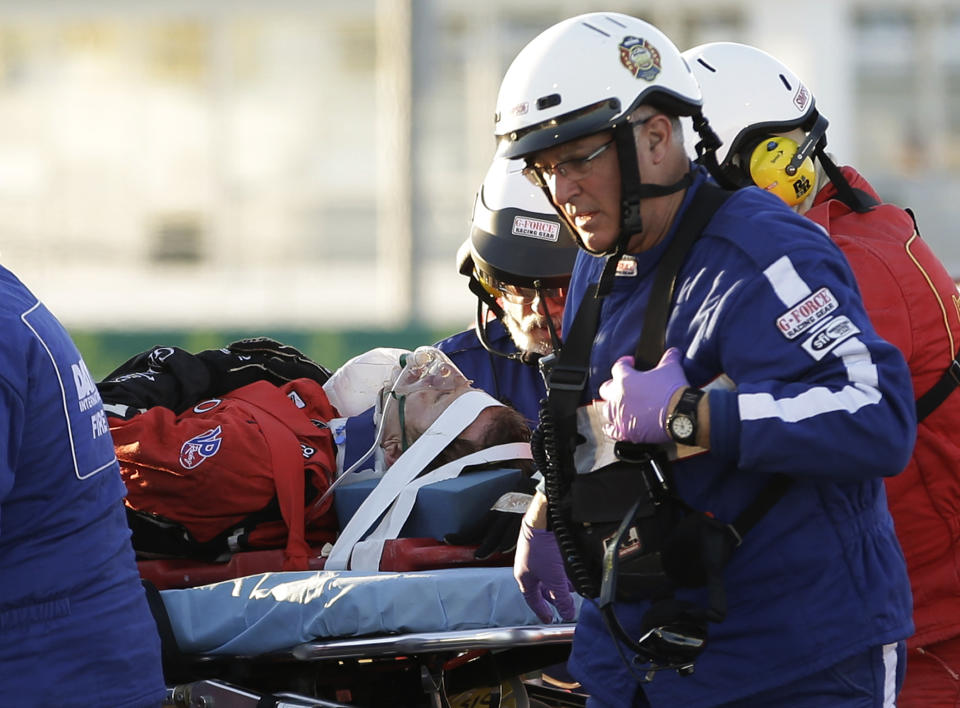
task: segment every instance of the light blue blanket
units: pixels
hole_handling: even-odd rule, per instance
[[[250,656],[290,649],[298,644],[319,639],[458,630],[540,624],[538,619],[525,603],[510,568],[453,568],[438,570],[401,573],[355,571],[321,571],[266,573],[194,588],[162,591],[162,596],[180,648],[183,652]]]

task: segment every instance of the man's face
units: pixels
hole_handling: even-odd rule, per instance
[[[554,203],[569,215],[581,239],[590,250],[597,251],[608,250],[615,242],[620,230],[620,175],[615,145],[611,145],[585,165],[581,160],[589,156],[613,138],[608,132],[591,135],[533,154],[528,162],[549,168],[565,162],[572,167],[565,177],[559,168],[548,182],[548,187]],[[584,167],[588,168],[583,176],[575,176],[575,172]]]
[[[566,290],[562,289],[554,296],[536,297],[532,300],[520,302],[512,302],[504,298],[499,301],[505,313],[504,323],[515,344],[520,351],[544,355],[553,352],[553,345],[547,323],[548,318],[551,320],[558,336],[561,332],[561,326]]]

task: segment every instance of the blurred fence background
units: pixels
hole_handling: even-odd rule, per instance
[[[596,9],[623,11],[652,21],[683,49],[710,40],[746,41],[773,52],[803,76],[830,122],[830,148],[841,162],[855,163],[889,200],[915,208],[924,235],[953,273],[960,276],[960,245],[953,237],[960,183],[960,2],[925,0],[810,0],[802,4],[756,0],[674,0],[670,3],[467,0],[35,0],[0,0],[0,262],[20,276],[66,324],[98,378],[132,354],[159,343],[206,349],[242,336],[272,334],[332,367],[371,345],[416,346],[470,325],[473,302],[454,266],[456,249],[466,236],[473,197],[493,153],[492,116],[498,83],[514,54],[539,31],[564,17]]]

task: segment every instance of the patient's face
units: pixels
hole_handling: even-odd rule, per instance
[[[384,423],[384,439],[393,436],[401,436],[404,429],[410,445],[420,437],[439,416],[458,398],[472,388],[466,380],[459,385],[448,389],[424,388],[405,394],[396,395],[390,402],[386,411]]]
[[[453,402],[468,391],[474,390],[470,383],[449,359],[435,348],[421,348],[414,352],[407,364],[392,385],[393,393],[385,391],[382,446],[389,465],[422,435]],[[484,428],[481,415],[458,436],[477,440]]]
[[[478,390],[468,385],[463,388],[448,392],[435,391],[431,392],[424,391],[422,396],[417,394],[405,401],[404,419],[408,447],[421,437],[436,420],[455,400],[468,391]],[[393,401],[384,420],[384,433],[381,445],[384,451],[385,464],[390,467],[405,449],[402,440],[402,433],[399,423],[399,406],[397,401]],[[457,438],[471,441],[479,447],[487,429],[493,423],[499,407],[493,406],[483,410],[472,423],[460,432]]]

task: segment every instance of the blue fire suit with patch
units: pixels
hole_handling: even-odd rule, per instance
[[[30,706],[159,706],[164,694],[159,638],[139,579],[122,500],[125,493],[100,397],[80,354],[59,322],[15,276],[0,266],[0,452],[0,703]]]
[[[438,342],[435,346],[446,354],[474,385],[523,413],[532,427],[537,424],[540,399],[545,398],[545,386],[536,364],[525,364],[520,361],[490,354],[481,344],[475,330],[471,328]],[[509,333],[499,320],[488,322],[488,337],[491,344],[498,351],[513,353],[518,351]]]
[[[709,390],[710,450],[674,463],[675,487],[687,504],[731,523],[777,472],[794,480],[783,498],[746,534],[724,571],[728,613],[724,622],[709,625],[709,639],[691,677],[664,670],[640,690],[641,667],[628,667],[604,626],[595,603],[583,603],[569,668],[592,696],[610,706],[650,705],[696,707],[735,704],[751,695],[785,686],[878,646],[905,639],[912,633],[910,585],[886,503],[882,478],[900,473],[909,459],[915,437],[915,412],[909,372],[900,353],[873,331],[846,260],[821,228],[794,213],[774,196],[752,187],[734,192],[712,218],[680,269],[666,332],[666,346],[679,348],[689,384]],[[623,268],[604,304],[591,356],[587,396],[595,400],[617,357],[634,353],[657,265],[677,226],[650,251],[628,256],[636,266]],[[598,281],[603,260],[580,253],[573,273],[563,330],[567,333],[588,284]],[[615,614],[633,638],[642,636],[640,624],[648,602],[616,602]],[[677,590],[676,598],[708,607],[706,589]],[[678,219],[705,178],[702,168],[695,168],[695,180],[682,202]]]

